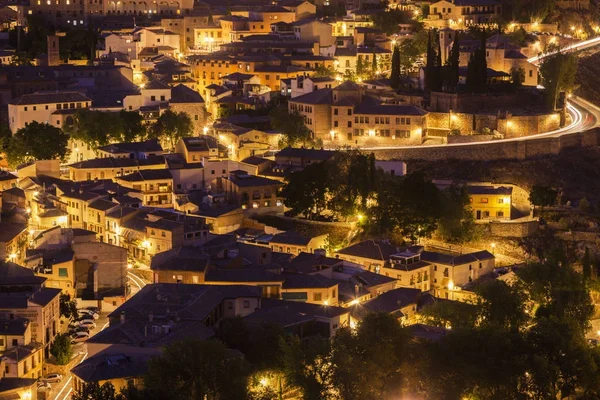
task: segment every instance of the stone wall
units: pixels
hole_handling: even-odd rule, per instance
[[[413,159],[434,160],[454,159],[465,160],[478,160],[485,161],[515,159],[525,159],[536,158],[558,154],[562,149],[572,147],[591,147],[600,145],[600,129],[597,128],[589,131],[565,135],[558,137],[551,137],[521,141],[491,143],[479,146],[438,146],[434,147],[424,146],[405,149],[377,150],[372,151],[379,160],[400,160],[404,161]]]
[[[193,128],[193,135],[196,136],[203,134],[203,129],[206,124],[206,112],[205,107],[203,103],[170,103],[169,108],[174,112],[185,112],[189,115],[192,122]]]
[[[529,220],[525,221],[496,222],[490,222],[487,226],[490,234],[495,236],[504,237],[510,237],[515,238],[526,237],[534,234],[538,229],[540,223],[536,220]]]
[[[483,110],[512,108],[521,106],[528,107],[534,104],[539,104],[540,100],[539,93],[528,90],[524,90],[511,93],[463,93],[459,94],[453,93],[431,92],[429,110],[439,112],[448,112],[477,113]]]
[[[469,143],[489,141],[494,139],[494,135],[448,135],[448,144],[455,143]]]

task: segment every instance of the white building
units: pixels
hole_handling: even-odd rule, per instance
[[[13,134],[18,130],[35,121],[41,123],[47,123],[56,127],[62,128],[76,110],[90,107],[92,100],[80,92],[74,91],[55,91],[53,92],[39,92],[23,95],[11,101],[8,105],[9,126]]]

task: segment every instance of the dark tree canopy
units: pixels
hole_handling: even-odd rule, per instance
[[[45,123],[39,123],[34,121],[25,127],[18,130],[13,137],[8,140],[8,144],[5,149],[8,163],[13,166],[26,162],[34,160],[51,160],[56,159],[65,160],[68,154],[68,135],[58,128]]]

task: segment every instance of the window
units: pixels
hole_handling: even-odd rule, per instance
[[[59,277],[68,277],[68,272],[67,268],[60,268],[58,269],[59,275],[58,273]]]
[[[156,96],[151,96],[151,101],[156,101]]]
[[[338,110],[336,107],[334,110],[334,115],[337,116],[338,114]]]
[[[350,128],[352,127],[352,121],[348,121],[347,123],[347,127]]]
[[[334,127],[337,128],[338,126],[338,121],[334,121]]]
[[[502,211],[497,211],[496,215],[498,216],[496,217],[503,218],[504,216],[504,212]]]
[[[480,203],[488,203],[488,198],[481,198],[480,201]]]
[[[347,111],[347,115],[350,116],[352,115],[352,109],[348,109]]]
[[[322,293],[313,293],[313,301],[316,302],[321,302],[322,300]]]
[[[18,339],[12,339],[12,346],[18,346]]]
[[[243,307],[246,308],[250,308],[250,301],[248,300],[244,300],[243,303]]]

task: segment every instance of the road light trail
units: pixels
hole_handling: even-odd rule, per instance
[[[537,56],[532,57],[528,59],[528,62],[532,63],[537,65],[538,62],[544,58],[550,56],[559,52],[566,52],[574,50],[580,50],[595,46],[600,44],[600,37],[597,37],[583,41],[578,42],[564,47],[559,50],[541,54]]]

